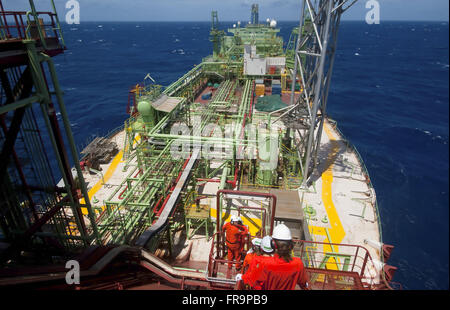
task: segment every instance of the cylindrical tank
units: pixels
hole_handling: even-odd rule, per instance
[[[273,185],[276,183],[277,175],[276,171],[278,166],[279,144],[278,132],[272,133],[267,132],[258,139],[258,158],[257,179],[257,183],[267,185]]]
[[[146,126],[154,126],[154,110],[149,100],[142,98],[138,103],[137,108]]]

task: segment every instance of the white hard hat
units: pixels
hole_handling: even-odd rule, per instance
[[[253,246],[260,246],[261,244],[262,239],[260,238],[254,238],[252,241]]]
[[[236,215],[232,215],[231,218],[231,220],[229,221],[233,222],[237,222],[241,221],[241,218],[240,217]]]
[[[269,236],[265,236],[261,241],[261,245],[260,246],[261,250],[262,250],[267,253],[272,253],[274,250],[271,245],[271,240],[273,239]]]
[[[290,229],[284,224],[279,224],[274,228],[273,233],[272,235],[273,239],[282,240],[292,240],[292,237]]]

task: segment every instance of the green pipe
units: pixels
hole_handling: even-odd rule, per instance
[[[181,86],[186,79],[196,71],[200,69],[203,65],[203,63],[200,63],[200,64],[196,66],[183,76],[175,82],[168,86],[163,92],[163,94],[171,95],[175,90],[177,87]]]
[[[111,200],[117,193],[128,179],[131,175],[135,173],[138,168],[136,166],[135,169],[130,172],[126,178],[124,182],[123,180],[119,187],[118,185],[117,187],[113,192],[108,198],[105,202]]]
[[[147,179],[146,181],[159,182],[165,182],[165,179],[163,178],[149,178],[151,179]],[[129,178],[126,180],[136,181],[140,180],[140,178]]]
[[[153,165],[148,168],[143,174],[140,179],[137,183],[125,196],[123,201],[119,203],[119,207],[123,205],[123,203],[129,199],[132,193],[134,193],[135,188],[142,183],[146,179],[148,175],[151,171],[153,167],[154,166],[158,163],[163,153],[167,151],[171,144],[170,142],[164,149],[163,151],[153,163]]]
[[[126,216],[126,219],[124,220],[125,224],[124,223],[122,232],[118,231],[112,232],[114,236],[112,239],[113,242],[116,243],[123,241],[124,239],[128,234],[130,229],[135,227],[136,223],[139,222],[145,212],[145,209],[141,211],[139,207],[134,207],[129,210],[129,211]],[[156,188],[152,188],[150,199],[151,200],[155,195],[158,191],[158,189]],[[135,212],[139,212],[137,216],[135,216]],[[144,206],[149,207],[149,204]]]
[[[149,191],[155,188],[156,187],[152,187],[154,186],[154,182],[150,182],[145,191],[141,194],[141,196],[138,200],[137,202],[139,203],[142,202],[142,201],[145,197],[148,192]],[[149,199],[143,202],[144,203],[148,203],[151,198],[149,198]],[[159,190],[159,187],[158,188]]]
[[[200,136],[184,136],[180,135],[164,134],[152,134],[147,137],[171,140],[169,139],[181,141],[188,140],[192,140],[196,142],[220,142],[224,144],[236,144],[239,139],[229,138],[206,137]],[[258,141],[256,140],[243,140],[244,142],[251,143],[255,143]],[[240,143],[236,145],[240,145],[245,146],[245,144],[244,143]],[[242,124],[239,125],[242,126]]]
[[[225,165],[229,162],[226,159],[219,167],[213,170],[210,174],[206,175],[206,178],[210,178]]]
[[[144,214],[146,210],[145,209],[143,210],[138,210],[141,211],[135,219],[131,219],[130,223],[126,224],[125,226],[126,230],[127,230],[135,226],[136,224],[136,222],[138,222]],[[159,188],[153,187],[150,194],[148,203],[145,207],[149,208],[151,207],[150,202],[155,196],[159,191]],[[132,215],[134,214],[130,213],[130,217],[132,217]],[[137,209],[138,207],[134,208]]]

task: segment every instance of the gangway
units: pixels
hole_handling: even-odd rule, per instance
[[[165,205],[163,210],[155,224],[153,225],[140,236],[136,243],[137,246],[145,247],[149,243],[152,238],[163,230],[167,225],[169,221],[169,217],[173,212],[180,197],[182,192],[189,180],[190,174],[201,153],[201,147],[194,147],[194,149],[177,183],[173,192],[171,193],[166,205]]]

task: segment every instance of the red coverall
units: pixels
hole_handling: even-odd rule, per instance
[[[244,260],[243,265],[243,273],[245,273],[248,269],[249,268],[254,257],[259,256],[255,253],[247,253]]]
[[[222,231],[225,231],[226,235],[226,243],[228,250],[228,260],[237,260],[236,268],[240,270],[240,262],[242,254],[243,247],[242,240],[244,235],[248,234],[248,230],[244,225],[231,224],[231,222],[228,222],[223,226]],[[233,267],[230,263],[229,268]]]
[[[242,277],[244,283],[249,285],[252,288],[258,290],[294,290],[297,284],[303,289],[308,289],[307,284],[309,279],[302,262],[299,258],[293,258],[289,263],[285,261],[276,254],[272,257],[257,256],[253,258],[249,269]]]

